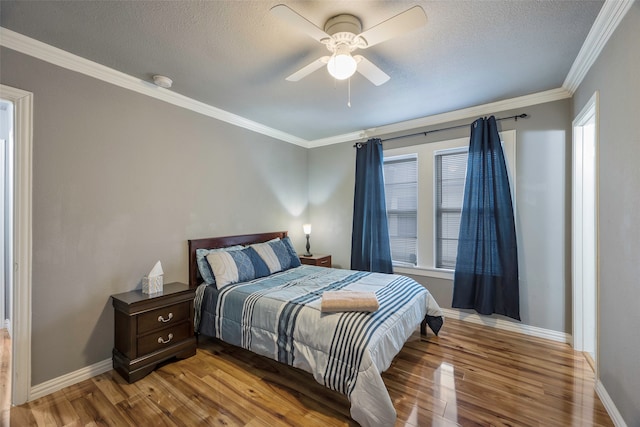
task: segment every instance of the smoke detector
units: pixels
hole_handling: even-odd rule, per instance
[[[154,84],[160,87],[165,88],[171,88],[173,81],[168,77],[160,75],[155,75],[154,74],[153,79]]]

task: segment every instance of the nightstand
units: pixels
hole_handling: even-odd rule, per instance
[[[115,321],[115,336],[113,354],[113,368],[130,383],[140,379],[152,371],[157,364],[173,357],[186,358],[195,355],[197,346],[193,321],[195,289],[190,289],[188,285],[180,283],[171,283],[163,285],[163,292],[155,294],[145,294],[140,290],[123,293],[112,296]]]
[[[299,254],[299,258],[302,264],[308,265],[312,265],[324,267],[331,267],[331,255],[314,255],[307,257]]]

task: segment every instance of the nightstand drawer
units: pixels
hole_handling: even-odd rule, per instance
[[[145,355],[161,349],[169,347],[189,337],[190,335],[190,322],[186,321],[171,327],[160,330],[141,337],[138,340],[138,355]]]
[[[316,265],[318,266],[327,267],[331,267],[331,256],[327,256],[319,259],[317,261]]]
[[[137,325],[138,334],[141,335],[154,330],[159,329],[176,324],[189,318],[190,316],[190,302],[184,302],[182,303],[160,308],[138,316],[137,319],[138,324]]]
[[[313,255],[308,257],[303,255],[302,254],[299,258],[302,264],[309,265],[319,266],[324,267],[332,267],[331,255]]]

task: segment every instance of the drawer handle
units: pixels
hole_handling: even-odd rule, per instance
[[[328,260],[321,260],[320,263],[323,264],[327,264],[328,262]]]
[[[161,314],[158,318],[158,322],[160,322],[165,323],[170,321],[173,317],[173,313],[171,312],[170,312],[167,319],[164,319],[164,318]]]
[[[170,333],[168,335],[168,340],[165,341],[162,337],[159,337],[157,341],[158,341],[159,344],[165,344],[169,343],[172,339],[174,334]]]

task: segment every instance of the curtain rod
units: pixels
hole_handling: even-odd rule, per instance
[[[410,137],[421,135],[427,136],[428,134],[443,131],[449,130],[466,127],[470,126],[472,123],[466,124],[437,129],[419,132],[411,134],[393,137],[380,140],[383,142],[388,141]],[[520,118],[527,118],[529,114],[523,113],[524,114],[515,115],[501,118],[497,118],[496,121],[506,120],[510,119],[514,119],[516,121]],[[363,143],[358,143],[353,145],[355,147]]]

